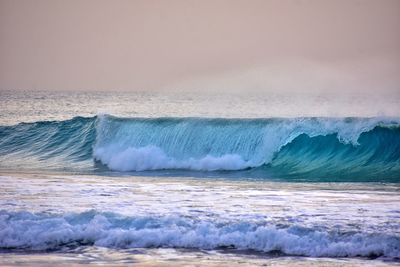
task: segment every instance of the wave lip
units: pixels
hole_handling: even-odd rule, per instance
[[[56,249],[66,246],[92,245],[116,248],[137,248],[161,247],[210,249],[231,248],[242,250],[252,250],[266,253],[279,251],[284,254],[289,255],[320,257],[383,257],[389,259],[400,259],[400,236],[393,234],[383,233],[341,232],[337,229],[332,231],[298,226],[280,226],[251,222],[198,221],[188,218],[175,216],[159,217],[124,217],[117,214],[90,212],[60,216],[45,214],[34,214],[27,212],[14,212],[0,211],[0,248],[5,249],[24,249],[37,250]]]

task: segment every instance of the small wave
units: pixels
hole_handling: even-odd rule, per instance
[[[400,237],[394,234],[354,232],[341,232],[337,229],[332,231],[293,225],[281,226],[252,222],[200,221],[188,218],[175,216],[157,217],[127,217],[110,213],[98,213],[93,211],[76,214],[59,215],[43,214],[35,214],[28,212],[14,212],[0,211],[0,248],[5,249],[26,249],[35,250],[58,249],[65,246],[71,247],[85,245],[92,245],[116,248],[138,248],[161,247],[210,249],[231,248],[264,252],[274,252],[278,251],[287,255],[311,256],[316,257],[383,257],[393,259],[400,257]]]

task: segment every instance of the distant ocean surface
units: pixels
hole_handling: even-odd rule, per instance
[[[285,265],[306,266],[312,264],[324,266],[395,265],[400,262],[400,104],[400,96],[345,96],[280,94],[270,95],[238,95],[178,93],[140,93],[0,91],[0,266],[28,266],[32,264],[71,265],[103,264],[112,266],[136,264],[150,266],[171,265]]]

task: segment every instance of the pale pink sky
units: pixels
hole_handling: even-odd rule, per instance
[[[141,1],[67,0],[0,0],[0,89],[94,90],[121,90],[186,89],[261,90],[348,90],[400,92],[400,0],[229,0]]]

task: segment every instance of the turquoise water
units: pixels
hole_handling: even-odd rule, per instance
[[[147,93],[60,93],[3,91],[0,95],[1,112],[0,120],[0,265],[14,266],[29,260],[38,264],[61,264],[64,260],[77,265],[95,264],[128,265],[132,263],[152,265],[185,264],[195,260],[203,265],[221,265],[225,260],[234,265],[290,264],[305,265],[389,265],[398,263],[400,256],[400,109],[398,96],[381,96],[373,99],[367,98],[289,95],[256,96]],[[70,261],[71,255],[77,256],[80,261]]]
[[[93,172],[112,171],[126,172],[141,171],[158,171],[158,175],[163,175],[163,170],[182,170],[181,175],[185,175],[185,171],[225,171],[222,176],[237,176],[236,171],[247,177],[271,179],[314,181],[343,181],[400,182],[400,126],[398,118],[305,118],[229,119],[189,118],[122,118],[104,115],[93,117],[76,117],[70,120],[58,121],[42,121],[0,127],[0,168],[38,169]]]

